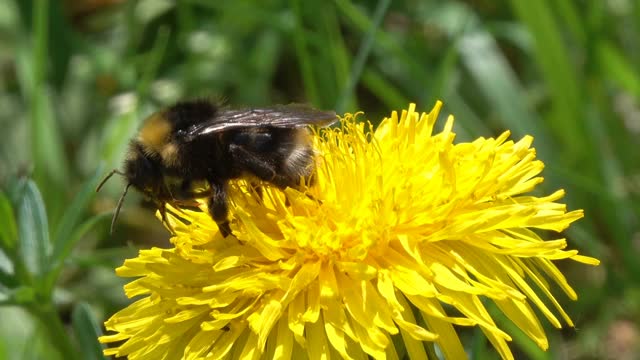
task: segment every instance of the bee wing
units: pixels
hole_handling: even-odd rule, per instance
[[[323,111],[317,110],[305,105],[292,104],[294,105],[282,105],[266,108],[231,110],[220,110],[213,119],[193,126],[187,130],[186,138],[189,140],[199,136],[211,134],[230,129],[241,128],[259,127],[264,126],[289,128],[313,125],[322,127],[328,126],[336,122],[338,118],[335,112],[331,111]]]

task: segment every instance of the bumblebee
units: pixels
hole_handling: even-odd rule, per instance
[[[299,186],[301,178],[309,178],[314,170],[314,153],[308,126],[329,126],[338,120],[335,112],[317,110],[305,105],[294,104],[252,109],[225,109],[208,100],[194,100],[179,103],[149,116],[143,123],[136,137],[131,140],[122,171],[114,168],[99,184],[96,191],[114,174],[122,175],[127,183],[116,207],[111,226],[112,231],[128,189],[132,186],[157,204],[165,221],[165,207],[167,203],[180,207],[186,204],[193,204],[196,199],[207,199],[209,212],[224,238],[231,233],[228,218],[227,188],[230,180],[248,176],[282,188]],[[208,186],[194,186],[203,183]]]

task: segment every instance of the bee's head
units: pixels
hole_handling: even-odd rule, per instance
[[[111,232],[113,232],[114,225],[118,216],[129,187],[132,186],[149,198],[157,202],[162,202],[166,201],[168,192],[164,186],[162,168],[160,161],[154,153],[144,152],[144,146],[135,140],[130,143],[130,148],[124,163],[124,172],[114,169],[101,181],[96,190],[99,191],[105,182],[114,174],[118,174],[124,177],[127,183],[117,205],[112,219]]]
[[[127,157],[124,163],[124,176],[129,184],[148,197],[152,199],[163,198],[163,174],[161,161],[156,153],[146,151],[143,145],[138,141],[132,141]]]

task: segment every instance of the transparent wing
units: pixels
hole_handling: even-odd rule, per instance
[[[320,111],[305,105],[291,104],[293,105],[281,105],[267,108],[228,110],[220,110],[213,119],[193,126],[186,131],[186,136],[187,140],[204,135],[211,134],[230,129],[266,126],[290,128],[295,127],[301,127],[309,125],[313,125],[322,127],[331,125],[339,119],[334,111]]]

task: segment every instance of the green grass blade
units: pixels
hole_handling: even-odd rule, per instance
[[[476,84],[487,101],[491,109],[497,114],[501,123],[499,127],[511,130],[515,138],[519,138],[527,134],[533,134],[536,139],[536,146],[539,150],[541,158],[546,159],[552,158],[551,142],[549,140],[544,127],[539,126],[540,122],[537,116],[527,105],[523,89],[513,71],[506,60],[498,49],[497,45],[489,33],[481,29],[467,33],[461,40],[459,46],[461,59],[468,69]]]
[[[351,49],[347,45],[341,26],[339,14],[336,10],[335,4],[333,5],[324,7],[323,15],[322,28],[324,32],[324,38],[318,40],[316,46],[318,48],[328,47],[326,55],[328,61],[322,61],[327,64],[324,68],[320,68],[319,71],[329,72],[333,74],[333,78],[329,77],[323,77],[328,86],[321,87],[324,100],[323,107],[334,107],[338,99],[340,87],[345,83],[349,76],[352,59]],[[356,109],[358,99],[354,96],[346,103],[347,109]]]
[[[17,232],[16,222],[11,203],[9,199],[4,192],[0,191],[0,246],[10,255],[14,252],[16,245],[18,233]]]
[[[245,79],[247,83],[251,83],[253,85],[238,95],[238,102],[245,104],[255,104],[264,103],[266,99],[262,98],[263,94],[268,93],[275,73],[278,59],[278,53],[282,47],[281,40],[274,31],[265,31],[255,39],[255,43],[252,50],[247,55],[249,66],[252,70]]]
[[[555,21],[547,0],[530,1],[524,0],[511,0],[510,3],[516,14],[533,36],[535,45],[535,51],[534,55],[537,65],[542,73],[553,103],[553,115],[546,124],[554,135],[566,145],[568,158],[574,158],[583,151],[582,143],[574,140],[584,137],[584,125],[582,120],[581,93],[575,66],[569,55],[569,51],[562,41],[563,37],[558,23]]]
[[[378,71],[367,68],[363,70],[362,79],[362,83],[373,93],[377,96],[387,109],[401,109],[409,104],[410,100],[405,96],[403,92],[392,83],[386,79]]]
[[[28,181],[24,189],[24,193],[22,198],[18,205],[18,226],[19,240],[18,247],[20,259],[29,274],[33,278],[38,278],[43,275],[47,268],[47,259],[50,252],[50,243],[48,221],[42,197],[37,187],[33,181]]]
[[[101,159],[107,166],[107,168],[114,168],[118,166],[126,147],[129,142],[131,135],[136,131],[138,120],[138,105],[135,99],[136,103],[132,107],[122,114],[118,114],[108,120],[106,128],[104,132],[105,136],[100,150]]]
[[[98,337],[102,335],[101,329],[92,313],[88,304],[84,303],[79,303],[74,309],[72,315],[72,325],[84,359],[88,360],[93,359],[106,359],[102,352],[103,346],[97,341]]]
[[[308,48],[306,32],[303,26],[302,3],[300,0],[291,0],[291,5],[294,11],[296,28],[293,33],[293,37],[296,55],[301,69],[301,74],[306,96],[312,104],[320,104],[320,98],[317,89],[316,80],[313,71],[313,66],[311,58]]]
[[[396,38],[384,31],[378,31],[375,35],[375,46],[379,52],[383,52],[392,55],[400,63],[405,67],[407,72],[412,74],[412,84],[420,84],[421,88],[425,85],[430,83],[431,77],[431,73],[426,69],[422,60],[411,53],[398,42]],[[336,6],[346,21],[344,25],[350,28],[354,31],[365,34],[373,27],[371,18],[355,4],[346,0],[335,0]],[[422,91],[411,100],[418,103],[427,102],[425,98],[429,96],[427,91]],[[404,92],[408,92],[406,88]]]
[[[524,358],[534,360],[545,360],[552,359],[553,355],[538,347],[534,341],[532,340],[500,310],[498,306],[492,303],[488,307],[489,312],[501,329],[503,329],[513,338],[513,342],[518,345],[519,349],[526,355]]]
[[[138,82],[137,93],[140,98],[145,98],[153,81],[157,74],[158,69],[162,62],[169,42],[170,30],[168,27],[161,27],[158,32],[151,52],[145,56],[144,61],[143,71]]]
[[[52,1],[49,10],[49,28],[48,35],[49,37],[48,41],[56,46],[49,47],[48,56],[50,60],[52,70],[50,74],[51,81],[57,89],[62,85],[68,72],[69,63],[74,51],[74,47],[78,42],[73,40],[74,35],[70,22],[71,18],[66,13],[66,7],[64,2]]]
[[[109,120],[105,132],[104,141],[102,145],[101,158],[109,168],[116,167],[123,154],[131,136],[136,130],[138,122],[138,112],[140,108],[140,100],[146,97],[149,91],[151,85],[157,74],[158,69],[164,57],[169,39],[170,31],[168,27],[162,27],[156,37],[153,48],[144,58],[145,63],[144,70],[140,76],[136,92],[137,96],[130,99],[132,104],[126,109]]]
[[[486,136],[492,133],[491,129],[485,121],[476,113],[472,107],[463,97],[458,91],[451,91],[447,94],[445,106],[448,113],[451,111],[456,120],[455,125],[457,129],[457,138],[459,137],[461,141],[471,141],[479,136]]]
[[[607,198],[597,203],[602,211],[602,217],[608,225],[611,240],[620,254],[622,262],[627,273],[640,280],[640,264],[637,260],[634,241],[634,235],[637,231],[637,218],[633,206],[633,202],[625,194],[615,191],[621,179],[625,178],[620,159],[611,151],[614,147],[612,143],[616,138],[607,134],[611,128],[607,128],[598,115],[595,106],[591,105],[592,109],[587,116],[587,130],[601,147],[594,155],[602,178],[602,191]]]
[[[600,71],[605,78],[615,83],[619,86],[632,94],[637,98],[640,98],[640,76],[637,69],[629,61],[622,52],[611,43],[607,41],[601,41],[596,50],[599,64]]]
[[[33,29],[31,42],[33,49],[22,48],[23,55],[28,53],[27,62],[18,62],[17,66],[23,68],[18,72],[31,74],[23,78],[22,90],[28,101],[30,116],[31,145],[34,168],[34,178],[42,190],[51,217],[56,218],[62,206],[63,186],[68,183],[68,167],[67,160],[64,154],[63,140],[55,122],[54,113],[47,81],[47,69],[49,62],[48,43],[49,21],[49,4],[47,0],[34,2],[33,11]]]
[[[58,263],[63,260],[59,258],[63,253],[63,249],[68,248],[67,243],[70,239],[73,232],[80,220],[87,206],[94,196],[96,187],[99,182],[104,175],[104,167],[100,165],[94,174],[83,186],[66,209],[59,226],[53,238],[53,251],[51,259],[51,263]]]
[[[350,75],[342,90],[335,108],[338,113],[342,113],[346,110],[346,106],[354,96],[354,89],[361,76],[367,59],[372,51],[376,33],[377,33],[380,27],[391,2],[390,0],[379,0],[372,19],[371,26],[360,46],[353,63]]]
[[[587,28],[584,23],[584,20],[578,10],[579,6],[577,2],[570,0],[556,0],[553,4],[555,7],[561,21],[567,29],[569,29],[572,36],[580,45],[584,45],[587,40]]]
[[[481,89],[481,93],[489,102],[489,107],[499,114],[503,126],[512,130],[517,137],[531,132],[538,122],[536,117],[527,107],[524,97],[524,92],[508,63],[501,53],[492,37],[482,29],[479,29],[468,33],[462,38],[459,45],[462,62],[466,65],[477,86]]]
[[[65,260],[69,255],[74,247],[82,237],[98,223],[103,220],[111,218],[112,214],[111,212],[107,212],[92,217],[76,227],[74,232],[70,233],[68,237],[64,239],[63,243],[59,244],[61,246],[55,250],[58,251],[57,255],[52,257],[53,259],[50,266],[50,270],[47,275],[46,286],[45,284],[47,290],[52,290],[62,269]]]
[[[45,90],[43,85],[36,85],[37,89],[34,92],[31,105],[31,122],[32,146],[34,162],[35,177],[38,182],[39,186],[43,186],[51,192],[56,191],[61,191],[68,178],[68,168],[65,156],[62,149],[63,147],[62,140],[55,124],[54,111],[50,101],[50,96]]]

